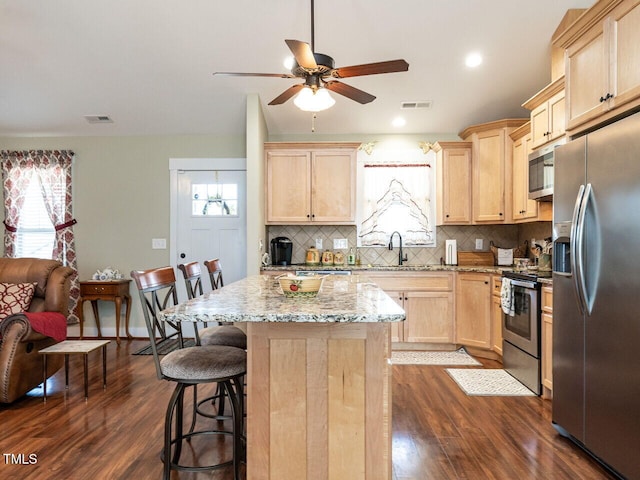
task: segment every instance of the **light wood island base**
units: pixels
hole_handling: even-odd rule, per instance
[[[248,323],[247,432],[247,478],[254,480],[360,480],[391,480],[391,394],[390,323]]]

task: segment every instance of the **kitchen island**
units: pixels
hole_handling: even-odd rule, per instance
[[[228,322],[245,323],[248,339],[247,412],[247,478],[253,480],[296,480],[391,479],[391,398],[390,323],[404,321],[404,311],[377,286],[361,275],[327,277],[317,298],[286,298],[282,293],[277,280],[270,276],[257,274],[164,311],[159,316],[164,320],[174,322]]]

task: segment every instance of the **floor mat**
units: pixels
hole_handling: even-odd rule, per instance
[[[464,350],[464,348],[461,348],[456,351],[392,351],[392,364],[399,365],[405,364],[432,365],[472,365],[479,366],[482,364],[477,361]]]
[[[446,369],[447,372],[464,392],[468,395],[473,396],[535,396],[535,394],[503,369]]]

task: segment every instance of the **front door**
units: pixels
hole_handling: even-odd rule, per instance
[[[224,283],[227,284],[246,277],[246,172],[238,170],[178,170],[177,177],[176,234],[175,265],[195,261],[200,262],[203,273],[203,285],[205,292],[210,290],[210,284],[204,264],[205,260],[219,258],[222,266]]]

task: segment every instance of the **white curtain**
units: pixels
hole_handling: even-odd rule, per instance
[[[369,154],[359,151],[359,164],[361,179],[362,199],[358,214],[358,242],[360,246],[380,246],[388,244],[390,234],[395,231],[401,233],[405,246],[435,246],[435,229],[433,224],[435,212],[435,155],[431,152],[425,155],[420,148],[410,149],[391,150],[387,149],[375,150]]]

